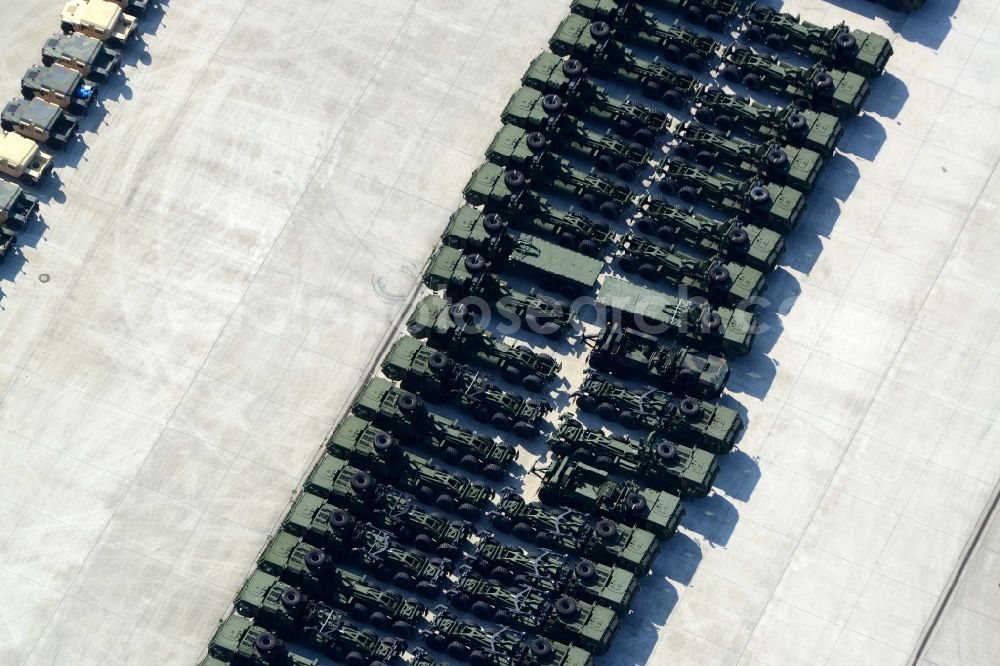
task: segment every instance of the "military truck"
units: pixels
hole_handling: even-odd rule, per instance
[[[503,584],[513,584],[535,588],[547,594],[550,599],[565,595],[584,600],[611,609],[620,615],[627,614],[631,602],[639,588],[638,578],[632,571],[583,559],[574,559],[549,550],[530,551],[517,546],[503,545],[491,532],[480,532],[473,554],[465,556],[465,563],[480,575]]]
[[[606,223],[594,220],[575,212],[572,206],[568,211],[556,208],[543,196],[532,190],[521,188],[515,191],[508,188],[504,181],[505,168],[486,162],[475,171],[466,185],[463,194],[469,203],[476,206],[483,206],[487,214],[495,216],[491,225],[496,227],[507,226],[527,231],[538,232],[554,237],[561,246],[574,249],[588,256],[599,256],[614,238],[615,234]]]
[[[543,482],[538,495],[540,501],[551,506],[564,506],[580,509],[598,517],[607,517],[649,530],[662,539],[669,539],[676,531],[684,512],[680,497],[665,491],[650,488],[633,480],[621,482],[612,480],[606,470],[566,456],[557,456],[556,460],[547,466],[533,468],[532,472],[541,476]]]
[[[552,409],[552,405],[546,401],[527,398],[505,391],[478,372],[467,366],[453,362],[447,355],[413,338],[403,337],[394,344],[380,367],[384,375],[400,383],[403,388],[432,401],[452,404],[470,412],[474,419],[483,423],[488,423],[501,430],[510,430],[520,437],[530,439],[536,437],[545,415]],[[419,401],[411,394],[401,397],[405,403],[398,408],[404,410],[409,405],[419,406]],[[506,448],[502,453],[506,456],[512,456],[512,449]]]
[[[391,477],[392,483],[415,494],[422,501],[471,520],[478,517],[480,508],[491,500],[492,492],[486,484],[478,481],[472,481],[465,476],[442,469],[431,460],[404,450],[395,456],[391,452],[385,456],[393,461],[383,462],[373,440],[371,444],[371,453],[367,455],[368,442],[357,447],[352,457],[365,463],[369,470],[361,470],[334,456],[323,458],[308,479],[306,489],[310,492],[328,498],[347,495],[349,488],[359,495],[367,495],[377,490],[372,474],[379,474],[380,478]],[[390,439],[390,449],[397,449],[397,445]]]
[[[218,628],[210,641],[208,649],[209,655],[199,666],[263,666],[267,665],[282,666],[319,666],[319,660],[309,658],[290,651],[282,640],[262,627],[253,624],[251,620],[232,614]]]
[[[640,214],[635,218],[635,227],[641,232],[667,242],[679,239],[705,252],[727,257],[763,272],[769,272],[776,267],[785,250],[785,243],[782,235],[776,231],[745,222],[737,217],[721,221],[694,212],[692,207],[683,207],[646,195],[637,202]]]
[[[851,117],[858,114],[871,91],[868,81],[858,74],[817,64],[807,68],[780,61],[776,56],[757,53],[746,47],[733,44],[722,53],[723,65],[722,73],[729,81],[740,82],[753,91],[766,90],[791,97],[800,108],[819,108],[840,117]]]
[[[446,662],[440,662],[432,658],[424,648],[419,647],[411,650],[412,658],[410,664],[413,666],[451,666]]]
[[[33,66],[27,70],[21,80],[21,92],[24,98],[30,100],[37,97],[51,104],[61,107],[67,112],[76,116],[84,115],[95,99],[99,87],[97,83],[86,79],[77,71],[58,64],[50,66]]]
[[[610,323],[626,318],[625,324],[630,328],[668,335],[707,351],[719,350],[739,356],[748,354],[757,331],[756,315],[750,311],[722,307],[714,308],[707,305],[649,289],[615,278],[606,278],[596,299],[597,305],[604,309]]]
[[[810,149],[826,157],[830,156],[843,133],[843,126],[839,119],[825,112],[803,109],[793,106],[777,108],[759,104],[747,98],[727,93],[710,85],[696,95],[694,116],[703,123],[713,124],[726,132],[737,127],[753,136],[766,140],[775,140]]]
[[[629,96],[618,97],[586,76],[587,67],[577,58],[564,59],[551,52],[544,52],[534,59],[522,78],[522,83],[541,92],[543,108],[550,113],[566,112],[576,117],[596,120],[610,123],[618,135],[631,139],[644,146],[652,146],[658,136],[663,134],[669,124],[669,117],[664,113],[632,100]]]
[[[352,405],[352,413],[357,416],[345,419],[331,438],[329,448],[353,449],[362,440],[373,442],[373,446],[384,453],[393,448],[393,442],[385,440],[389,433],[398,437],[405,443],[413,443],[438,453],[447,463],[460,465],[470,471],[498,480],[504,477],[504,471],[515,459],[516,451],[506,443],[462,428],[455,421],[430,413],[422,401],[412,393],[398,388],[384,379],[372,377],[365,385]],[[383,430],[371,426],[367,421],[371,421]],[[333,440],[343,440],[336,445]]]
[[[593,159],[598,170],[607,173],[613,172],[619,177],[627,181],[633,180],[638,172],[650,164],[654,156],[639,142],[620,139],[609,130],[602,133],[592,130],[581,120],[562,111],[561,99],[557,105],[554,101],[558,96],[544,94],[529,87],[521,87],[510,99],[501,116],[504,123],[522,128],[528,133],[525,142],[530,149],[539,150],[551,145]]]
[[[336,566],[328,579],[329,585],[320,591],[319,599],[330,602],[335,608],[348,612],[353,619],[371,624],[380,629],[390,631],[401,638],[411,638],[415,632],[415,626],[423,617],[427,610],[424,605],[413,599],[406,599],[397,592],[385,590],[369,583],[365,576],[359,576]],[[300,631],[301,620],[318,601],[293,586],[283,582],[273,575],[257,570],[248,577],[234,600],[234,606],[237,612],[279,635],[294,636]]]
[[[578,647],[570,646],[541,637],[533,637],[507,627],[489,629],[477,623],[460,620],[445,606],[441,605],[432,610],[434,618],[429,628],[421,631],[426,644],[433,650],[445,652],[454,658],[468,662],[473,666],[593,666],[593,658],[590,653]]]
[[[521,540],[535,543],[544,548],[554,548],[612,566],[620,567],[639,574],[647,572],[661,545],[652,532],[604,517],[596,520],[574,509],[553,509],[535,502],[529,503],[513,488],[504,488],[500,493],[497,509],[486,514],[494,528],[503,533],[512,533]]]
[[[630,205],[633,192],[627,185],[611,181],[594,173],[596,169],[586,172],[574,168],[570,162],[546,148],[547,142],[542,141],[537,149],[530,148],[526,131],[512,125],[504,125],[485,152],[490,162],[507,168],[504,178],[506,186],[514,191],[538,184],[577,198],[585,210],[598,212],[607,219],[618,219]]]
[[[347,510],[392,533],[403,545],[413,545],[419,550],[449,558],[456,557],[473,528],[470,522],[449,520],[440,513],[425,510],[418,504],[414,496],[386,484],[380,484],[373,492],[359,495],[352,492],[348,497],[333,497],[335,504],[329,503],[323,498],[305,491],[297,498],[284,521],[282,529],[294,535],[304,537],[311,542],[321,545],[332,539],[336,540],[335,530],[339,529],[344,518],[343,511]]]
[[[48,103],[41,99],[26,100],[22,99],[14,99],[7,103],[0,114],[0,129],[6,132],[15,132],[29,139],[60,149],[65,148],[78,129],[78,122],[76,118],[65,113],[62,108]]]
[[[658,183],[659,190],[668,195],[675,195],[689,203],[703,201],[723,211],[731,211],[748,218],[756,220],[777,231],[786,233],[794,229],[807,203],[803,192],[788,186],[762,180],[756,177],[740,178],[722,174],[712,169],[692,165],[681,159],[671,158],[661,170],[662,176]]]
[[[594,22],[575,14],[570,14],[561,23],[549,41],[550,50],[557,55],[571,57],[586,64],[589,72],[597,76],[624,80],[640,84],[643,95],[648,98],[661,100],[669,106],[679,108],[685,100],[694,95],[701,86],[697,79],[660,62],[658,58],[651,60],[645,59],[612,38],[613,31],[608,23],[601,21]]]
[[[588,428],[568,414],[563,414],[556,432],[545,442],[554,453],[581,461],[598,468],[641,480],[654,489],[675,491],[685,497],[702,497],[708,494],[720,467],[717,457],[710,452],[678,444],[667,439],[659,432],[650,432],[642,441],[627,435],[608,435],[601,430]],[[561,494],[556,493],[548,504],[558,503]]]
[[[423,272],[423,282],[429,288],[453,297],[469,296],[482,299],[495,306],[498,313],[509,319],[511,323],[523,322],[531,331],[552,339],[560,339],[566,330],[575,320],[569,303],[538,293],[533,289],[526,293],[513,289],[504,279],[483,270],[483,262],[478,254],[465,255],[459,250],[443,245],[433,254]]]
[[[635,39],[662,49],[665,57],[670,62],[683,64],[690,69],[701,71],[709,59],[715,58],[715,52],[719,45],[714,39],[680,26],[679,21],[669,24],[659,21],[654,14],[646,10],[637,3],[627,0],[574,0],[571,7],[573,12],[593,21],[602,21],[610,25],[616,37],[623,39]]]
[[[69,35],[54,35],[47,39],[43,45],[41,59],[44,66],[51,66],[56,63],[79,72],[85,76],[106,80],[119,69],[121,62],[121,52],[96,39],[80,33]]]
[[[63,7],[60,17],[63,34],[79,33],[118,46],[123,46],[136,30],[138,21],[136,17],[123,11],[119,5],[109,0],[71,0]]]
[[[15,133],[5,131],[0,133],[0,172],[14,179],[19,179],[35,185],[39,183],[41,179],[52,167],[52,156],[41,150],[35,141]]]
[[[0,231],[9,235],[14,235],[26,229],[29,221],[37,211],[39,206],[37,198],[27,193],[19,186],[13,183],[0,179]]]
[[[490,332],[475,325],[467,308],[460,304],[453,305],[437,295],[429,295],[420,301],[407,323],[407,331],[415,337],[426,339],[434,346],[444,351],[457,360],[476,362],[498,369],[506,380],[533,392],[540,392],[556,379],[560,364],[550,355],[532,350],[524,345],[512,345],[500,340]]]
[[[744,16],[745,36],[750,41],[764,43],[771,48],[779,51],[787,49],[822,62],[828,62],[844,70],[851,71],[869,78],[880,76],[893,52],[890,42],[884,36],[860,30],[852,30],[843,22],[833,27],[825,27],[802,20],[797,16],[754,3]]]
[[[679,250],[673,245],[661,245],[639,235],[629,234],[622,240],[618,265],[626,273],[637,273],[644,278],[651,281],[665,280],[676,285],[686,294],[693,297],[705,297],[712,303],[738,305],[745,309],[754,309],[767,286],[766,279],[761,271],[733,261],[727,262],[718,257],[699,258]]]
[[[823,158],[813,150],[776,143],[756,143],[734,136],[729,132],[722,133],[713,131],[700,124],[689,121],[683,124],[675,134],[681,141],[671,150],[672,154],[687,160],[692,159],[705,166],[724,165],[737,172],[750,176],[759,176],[769,181],[788,185],[800,191],[808,193],[812,191],[825,165]]]
[[[578,409],[585,413],[595,413],[605,420],[620,422],[625,428],[650,430],[666,434],[671,440],[694,445],[716,454],[729,453],[746,425],[736,410],[689,396],[679,396],[651,387],[634,390],[621,383],[608,379],[593,371],[589,371],[580,387],[574,394]]]
[[[604,327],[591,348],[588,359],[590,367],[624,378],[637,378],[661,388],[681,390],[687,394],[703,397],[718,397],[727,382],[731,369],[725,358],[703,353],[674,342],[662,344],[652,335],[624,325],[620,322],[612,322]]]
[[[490,271],[499,272],[501,266],[504,273],[527,275],[547,290],[558,292],[569,299],[592,291],[603,266],[603,262],[599,260],[532,235],[512,230],[494,229],[496,218],[490,218],[490,228],[495,230],[492,236],[486,228],[474,226],[481,216],[475,210],[465,207],[458,212],[468,212],[468,217],[453,218],[445,232],[445,244],[450,248],[460,245],[455,239],[457,234],[466,236],[477,247],[467,248],[465,268],[474,274]],[[469,256],[479,256],[481,260],[472,261]]]
[[[613,610],[563,595],[553,600],[545,593],[529,586],[505,586],[495,581],[485,579],[469,567],[461,567],[458,572],[459,578],[454,587],[445,592],[453,608],[472,613],[479,618],[526,630],[582,647],[597,655],[605,653],[620,625],[620,620]]]
[[[440,558],[430,558],[416,551],[402,547],[388,532],[367,523],[358,523],[346,512],[334,513],[338,518],[330,524],[335,527],[323,547],[318,547],[303,539],[283,531],[276,533],[258,560],[257,568],[311,593],[321,591],[335,564],[333,558],[343,561],[345,557],[368,568],[377,579],[390,582],[403,589],[416,591],[421,596],[432,598],[440,593],[441,585],[451,570],[451,561]]]

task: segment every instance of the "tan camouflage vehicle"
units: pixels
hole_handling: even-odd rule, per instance
[[[64,33],[69,34],[74,32],[86,35],[105,42],[111,42],[124,45],[128,39],[136,30],[137,18],[122,11],[119,5],[108,0],[71,0],[65,6],[61,14],[61,25]]]
[[[0,132],[0,172],[15,179],[21,179],[36,185],[52,166],[52,156],[41,150],[36,142],[13,132]]]

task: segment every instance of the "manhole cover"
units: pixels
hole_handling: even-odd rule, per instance
[[[45,283],[49,282],[50,280],[50,275],[46,273],[41,273],[38,278],[40,282]]]

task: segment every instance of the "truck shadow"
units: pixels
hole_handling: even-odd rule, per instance
[[[945,0],[941,2],[930,2],[925,6],[911,13],[891,10],[881,4],[867,0],[827,0],[832,4],[868,18],[881,18],[904,39],[934,49],[940,46],[952,27],[951,19],[959,3],[959,0]]]

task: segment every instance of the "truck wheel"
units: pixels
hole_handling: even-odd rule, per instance
[[[432,649],[438,651],[445,651],[447,647],[447,641],[441,634],[431,633],[425,636],[425,644]]]
[[[802,113],[795,112],[790,114],[785,120],[785,124],[788,129],[797,134],[800,134],[806,131],[807,127],[807,121],[805,117]]]
[[[729,131],[733,129],[734,125],[734,121],[731,116],[724,114],[720,114],[715,118],[714,123],[716,127],[724,131]]]
[[[748,73],[742,77],[742,84],[752,91],[759,91],[763,86],[760,76],[755,73]]]
[[[697,191],[694,187],[687,185],[680,187],[677,191],[677,195],[684,201],[692,204],[698,202],[698,195]]]
[[[510,430],[511,426],[511,419],[503,413],[494,413],[490,418],[490,423],[496,428],[505,431]]]
[[[596,466],[603,469],[610,470],[614,467],[615,462],[613,458],[608,456],[602,455],[596,458],[595,465]]]
[[[416,535],[414,539],[414,544],[417,549],[426,552],[432,552],[436,550],[436,545],[433,539],[426,534],[422,533]]]
[[[625,504],[628,511],[634,513],[638,513],[646,510],[647,504],[645,497],[639,493],[635,492],[628,495],[625,500]]]
[[[434,503],[440,508],[446,511],[452,512],[456,510],[458,505],[456,500],[451,495],[445,494],[440,494]]]
[[[0,129],[6,132],[10,132],[14,131],[14,126],[11,122],[4,120],[0,120]]]
[[[464,612],[469,610],[473,603],[471,597],[467,594],[463,592],[457,592],[450,597],[451,605],[457,609]]]
[[[503,584],[510,584],[513,578],[513,574],[511,570],[501,565],[497,565],[492,568],[490,572],[490,577],[499,581]]]
[[[751,202],[755,207],[760,208],[766,207],[771,201],[771,197],[769,192],[763,185],[756,185],[749,190],[749,198]]]
[[[407,590],[412,590],[414,587],[414,579],[410,574],[403,572],[398,572],[393,575],[392,580],[393,584]]]
[[[765,34],[763,29],[760,25],[754,24],[748,27],[745,33],[746,39],[751,42],[764,42]]]
[[[493,481],[500,481],[506,476],[505,471],[498,465],[491,463],[483,467],[482,474]]]
[[[545,148],[548,142],[546,136],[541,132],[534,131],[527,134],[525,139],[528,146],[532,151],[536,152]]]
[[[675,44],[672,43],[667,45],[664,50],[664,57],[669,61],[675,63],[680,63],[684,55],[684,52],[682,48]]]
[[[287,609],[292,609],[300,605],[303,600],[303,595],[297,588],[288,588],[280,595],[280,603]]]
[[[595,399],[588,395],[579,395],[576,400],[578,408],[585,413],[591,413],[598,407]]]
[[[615,174],[620,178],[626,181],[632,181],[635,177],[637,173],[635,167],[625,161],[617,165],[614,169]]]
[[[368,659],[359,652],[353,651],[348,653],[344,661],[347,666],[368,666]]]
[[[679,411],[686,416],[697,416],[701,411],[700,401],[692,397],[684,397],[679,403]]]
[[[333,528],[338,529],[343,528],[349,525],[351,521],[350,514],[344,510],[338,509],[333,509],[328,518],[328,522]]]
[[[674,226],[665,225],[656,230],[656,236],[660,239],[666,242],[673,242],[676,238],[678,230]]]
[[[536,374],[529,374],[523,378],[521,384],[528,391],[536,393],[541,391],[543,387],[543,378]]]
[[[640,276],[649,281],[656,281],[659,277],[659,273],[657,269],[653,264],[645,263],[639,267],[638,272]]]
[[[542,532],[537,535],[535,542],[539,547],[550,549],[555,547],[556,543],[555,538],[550,533]]]
[[[378,451],[384,453],[389,451],[394,447],[395,441],[388,433],[383,432],[379,432],[373,436],[373,447]]]
[[[694,5],[688,5],[685,10],[685,15],[687,19],[693,23],[699,24],[703,22],[704,18],[703,10],[699,7]]]
[[[730,282],[731,278],[731,274],[727,268],[721,265],[715,264],[708,269],[708,277],[711,282],[717,285],[724,285]]]
[[[537,429],[527,423],[522,421],[519,421],[514,424],[512,429],[515,435],[524,439],[534,439],[538,433]]]
[[[657,100],[662,98],[664,92],[661,84],[656,81],[648,80],[642,84],[642,93],[646,98]]]
[[[696,149],[694,145],[687,141],[681,141],[673,148],[672,153],[674,155],[686,159],[692,158],[696,153]]]
[[[660,442],[656,448],[656,452],[659,458],[663,460],[670,460],[674,458],[677,452],[676,447],[672,442]]]
[[[60,23],[60,28],[62,32],[66,35],[71,35],[74,31],[74,25],[64,21]]]
[[[602,41],[606,39],[610,36],[612,31],[610,26],[607,22],[601,21],[596,21],[591,23],[590,29],[590,33],[593,38],[599,41]]]
[[[606,402],[602,402],[596,406],[596,412],[603,420],[614,421],[618,419],[619,411],[613,404]]]
[[[379,629],[387,629],[391,624],[389,618],[382,612],[377,611],[372,613],[368,619],[369,623]]]
[[[479,508],[472,504],[468,503],[463,503],[458,506],[457,513],[467,520],[473,521],[479,518],[481,512]]]
[[[422,406],[422,400],[414,394],[407,392],[398,397],[397,405],[402,412],[409,413],[416,411]]]
[[[845,31],[837,34],[834,40],[834,45],[837,50],[841,52],[848,52],[853,51],[857,44],[856,38],[850,33]]]
[[[701,71],[705,68],[705,63],[704,59],[699,53],[689,52],[683,56],[682,63],[688,68],[695,71]]]
[[[676,179],[670,176],[666,176],[659,181],[658,186],[663,193],[669,195],[676,195],[680,187]]]
[[[535,529],[524,523],[516,523],[511,530],[514,536],[525,541],[532,541],[537,533]]]
[[[434,490],[428,486],[420,486],[416,492],[418,499],[426,503],[433,503],[435,496]]]
[[[635,225],[641,233],[648,235],[654,235],[656,232],[656,227],[654,222],[648,217],[641,217],[637,220]]]
[[[556,612],[560,617],[567,618],[573,617],[577,612],[577,602],[572,598],[564,595],[555,601],[554,605]]]
[[[490,521],[497,530],[502,533],[509,533],[513,527],[512,521],[509,517],[503,514],[492,514]]]
[[[767,153],[766,158],[769,168],[775,171],[781,171],[788,167],[789,161],[788,154],[781,147],[774,146]]]
[[[705,333],[710,333],[719,329],[722,324],[721,316],[716,311],[707,311],[701,318],[702,331]]]
[[[623,272],[628,273],[634,273],[638,268],[638,261],[632,254],[626,254],[619,259],[619,265]]]
[[[600,171],[606,173],[612,171],[615,167],[615,161],[610,155],[602,154],[595,161],[596,168]]]
[[[551,642],[545,638],[539,637],[532,640],[529,646],[529,650],[533,656],[539,659],[543,659],[552,655],[553,650]]]
[[[437,371],[441,371],[449,367],[451,361],[447,354],[436,350],[435,352],[431,353],[427,362],[431,370]],[[466,263],[472,258],[471,256],[466,258]]]
[[[646,147],[651,146],[655,140],[656,134],[651,130],[647,128],[641,128],[635,132],[632,138],[638,143]]]
[[[477,472],[482,468],[482,463],[474,456],[470,454],[465,454],[459,461],[459,465],[463,468],[469,471]]]
[[[722,16],[716,13],[712,13],[705,17],[704,24],[710,31],[717,32],[722,32],[725,26],[725,22]]]
[[[570,58],[563,63],[562,68],[564,74],[569,78],[576,78],[582,75],[585,69],[583,63],[579,60],[574,58]]]
[[[457,641],[451,641],[447,647],[447,653],[452,657],[461,661],[466,660],[470,653],[470,649],[465,645]]]
[[[396,636],[404,639],[408,639],[412,638],[415,632],[414,626],[405,621],[397,620],[391,624],[391,632]]]
[[[631,430],[639,427],[640,423],[639,416],[634,412],[630,411],[626,411],[621,414],[619,421],[624,427]]]
[[[471,610],[472,614],[481,619],[486,620],[492,619],[495,613],[495,608],[491,605],[482,601],[477,601],[472,604]]]
[[[473,650],[468,657],[468,663],[472,666],[488,666],[492,663],[489,656],[485,652],[478,650]]]
[[[437,553],[442,556],[446,558],[451,559],[455,557],[458,553],[458,548],[454,544],[448,543],[442,543],[437,546]]]
[[[316,548],[305,554],[304,561],[309,569],[317,569],[323,566],[327,559],[323,550]]]
[[[581,204],[584,209],[589,211],[593,211],[597,209],[599,204],[599,201],[596,196],[591,193],[584,193],[580,198]]]
[[[464,259],[464,266],[471,274],[477,274],[483,271],[487,268],[488,264],[487,260],[482,255],[477,253],[478,254],[468,254]]]
[[[734,227],[727,232],[726,236],[730,245],[737,246],[745,245],[749,240],[749,236],[746,230],[742,227]]]
[[[607,219],[616,220],[621,216],[621,210],[617,203],[610,201],[605,201],[599,205],[598,209],[602,216]]]
[[[557,94],[547,94],[542,99],[542,104],[543,108],[547,113],[552,114],[561,110],[563,106],[563,101]]]
[[[680,108],[683,103],[683,96],[678,90],[668,90],[663,94],[662,99],[667,106],[674,108]]]
[[[366,606],[360,603],[356,602],[351,604],[348,610],[348,614],[353,618],[357,620],[362,621],[368,617],[369,612]]]
[[[617,536],[618,532],[617,524],[613,521],[608,519],[600,519],[595,526],[595,530],[598,536],[603,539],[609,539]]]
[[[357,492],[361,492],[367,490],[373,483],[371,476],[363,471],[360,470],[353,474],[350,480],[350,484],[352,489]]]
[[[727,63],[722,70],[723,76],[729,81],[735,83],[740,83],[742,76],[742,74],[738,66]]]
[[[503,231],[506,226],[505,220],[498,213],[491,213],[484,216],[483,221],[483,226],[489,235],[494,235]]]
[[[593,562],[585,559],[581,559],[575,564],[574,571],[578,578],[585,581],[593,579],[596,575],[596,567]]]
[[[442,451],[442,459],[451,464],[457,463],[461,457],[461,454],[459,450],[453,446],[446,446]]]
[[[812,78],[813,88],[818,91],[825,91],[831,89],[833,85],[833,78],[827,71],[818,71]]]
[[[504,183],[511,191],[519,191],[526,185],[527,179],[523,172],[516,170],[508,170],[504,176]]]

